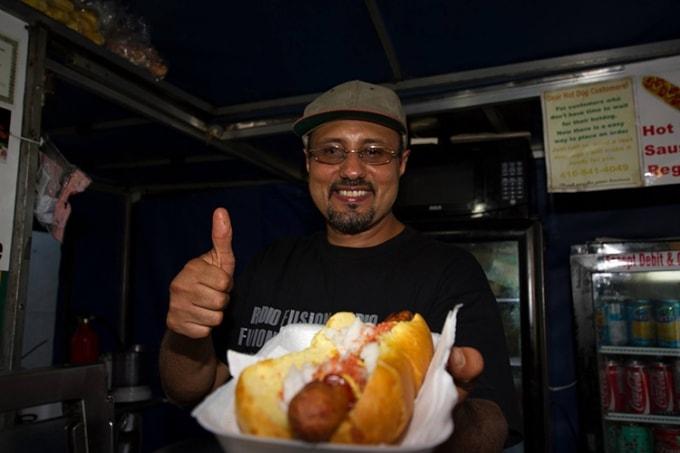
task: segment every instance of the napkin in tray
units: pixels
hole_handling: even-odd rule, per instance
[[[446,369],[446,363],[455,338],[457,312],[462,305],[458,305],[448,315],[441,334],[433,334],[435,345],[435,352],[422,386],[415,402],[413,417],[403,441],[394,450],[414,451],[420,447],[434,447],[447,439],[453,431],[451,411],[459,398],[452,379]],[[314,335],[322,326],[306,324],[293,324],[282,328],[279,334],[272,338],[254,355],[248,355],[228,350],[227,357],[230,370],[234,378],[207,397],[192,413],[204,428],[214,433],[224,446],[224,440],[233,440],[234,438],[253,437],[241,434],[235,419],[234,400],[235,383],[241,371],[249,365],[265,358],[271,358],[306,348]],[[378,446],[365,448],[365,450],[386,448]],[[323,449],[323,444],[316,444],[316,449]],[[276,443],[289,442],[300,442],[283,440]]]

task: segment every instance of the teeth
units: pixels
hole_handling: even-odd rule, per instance
[[[364,196],[368,194],[368,191],[364,190],[339,190],[338,192],[341,196],[346,197],[359,197]]]

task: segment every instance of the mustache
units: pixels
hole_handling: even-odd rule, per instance
[[[330,187],[331,191],[336,191],[344,189],[348,189],[361,188],[373,192],[375,192],[373,184],[363,179],[356,179],[342,178],[333,182]]]

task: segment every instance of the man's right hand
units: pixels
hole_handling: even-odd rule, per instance
[[[209,252],[189,261],[170,284],[170,300],[166,323],[170,331],[195,339],[208,337],[212,329],[222,322],[224,309],[229,302],[229,292],[233,285],[233,277],[235,265],[235,259],[232,248],[232,229],[229,215],[226,209],[218,208],[213,212],[212,225],[212,239],[213,247]]]

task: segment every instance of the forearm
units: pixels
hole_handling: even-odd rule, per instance
[[[496,453],[502,451],[508,434],[508,424],[499,406],[494,402],[487,400],[469,398],[455,407],[453,412],[454,426],[454,432],[450,439],[437,449],[435,453],[454,453],[458,452],[471,453]]]
[[[161,380],[165,393],[172,402],[181,405],[193,405],[199,402],[215,388],[225,382],[229,375],[227,367],[216,358],[211,338],[192,339],[168,330],[165,334],[161,346],[159,360],[159,368]]]

